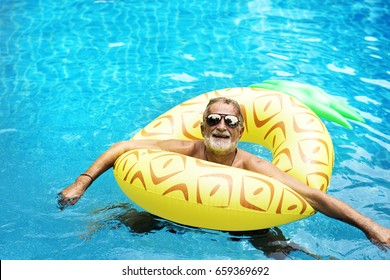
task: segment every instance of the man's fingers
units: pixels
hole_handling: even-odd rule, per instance
[[[81,197],[74,197],[68,198],[64,196],[62,192],[61,192],[57,195],[57,199],[58,205],[57,207],[61,210],[63,210],[69,206],[71,206],[75,204],[79,199]]]

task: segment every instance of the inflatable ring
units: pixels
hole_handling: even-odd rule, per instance
[[[284,184],[261,174],[222,165],[166,151],[141,149],[126,152],[117,159],[114,165],[114,175],[123,192],[136,204],[147,211],[165,219],[190,226],[221,230],[240,231],[268,228],[296,221],[314,214],[314,209],[300,195]],[[317,115],[295,98],[283,93],[265,89],[243,88],[229,88],[206,93],[189,100],[173,108],[153,121],[133,137],[133,139],[173,139],[202,140],[200,126],[203,112],[209,99],[222,96],[234,99],[240,104],[245,121],[245,130],[241,140],[265,146],[272,152],[273,157],[272,161],[277,167],[295,177],[311,187],[326,192],[332,173],[334,157],[333,145],[326,128]]]

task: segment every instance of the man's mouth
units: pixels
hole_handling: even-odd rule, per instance
[[[230,137],[230,135],[228,134],[214,133],[211,135],[216,138],[227,139],[231,138]]]

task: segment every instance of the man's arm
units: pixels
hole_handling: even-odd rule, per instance
[[[70,205],[74,205],[80,198],[92,183],[96,179],[102,174],[112,167],[118,157],[125,152],[130,150],[146,148],[153,149],[158,149],[171,151],[189,155],[192,155],[193,147],[196,142],[173,140],[158,141],[150,140],[129,140],[127,141],[119,142],[113,145],[93,162],[91,166],[83,173],[86,176],[79,176],[74,183],[61,191],[58,195],[58,201],[60,209],[63,209]]]
[[[347,204],[319,190],[313,189],[304,184],[294,177],[278,169],[277,167],[270,163],[254,156],[248,156],[245,165],[246,169],[266,175],[275,179],[285,184],[301,195],[314,209],[332,218],[340,220],[356,227],[363,231],[370,240],[379,247],[383,249],[379,243],[383,244],[390,247],[390,229],[384,227],[378,224],[369,218],[360,213]]]

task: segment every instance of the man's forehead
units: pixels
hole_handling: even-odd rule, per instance
[[[224,102],[220,101],[220,102],[213,103],[213,104],[209,106],[209,112],[212,113],[222,113],[235,114],[236,112],[235,108],[233,104],[228,104]]]

